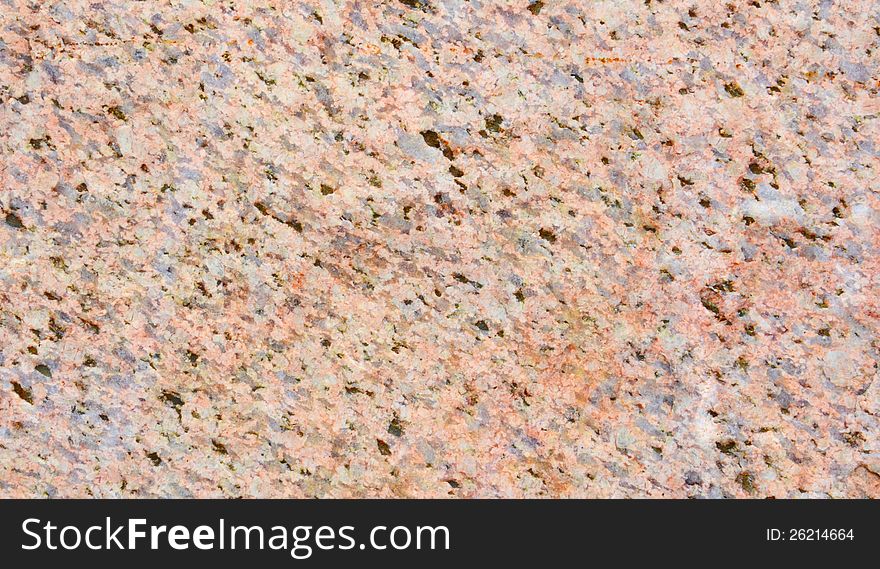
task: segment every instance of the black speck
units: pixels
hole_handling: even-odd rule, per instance
[[[15,214],[16,213],[8,212],[5,218],[5,221],[7,225],[16,229],[24,229],[25,227],[20,217]]]
[[[49,367],[44,364],[40,364],[35,367],[35,370],[46,377],[51,378],[52,376],[51,369],[50,371]]]
[[[688,471],[685,475],[685,484],[689,486],[700,485],[703,483],[701,477],[698,472],[692,471]]]
[[[178,392],[168,391],[167,390],[162,392],[160,399],[167,404],[179,410],[179,409],[184,403]]]
[[[427,12],[431,11],[431,4],[424,0],[399,0],[401,4],[413,9],[421,10],[422,11]]]
[[[400,422],[398,417],[394,417],[390,423],[388,427],[388,432],[394,436],[398,437],[402,436],[404,432],[404,428]]]
[[[469,279],[461,273],[453,273],[453,278],[457,281],[464,284],[469,284],[477,288],[482,288],[483,285],[480,283]]]

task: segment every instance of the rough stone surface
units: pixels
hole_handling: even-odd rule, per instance
[[[101,497],[534,497],[880,497],[878,322],[880,318],[880,158],[880,25],[876,0],[514,2],[416,0],[376,2],[6,1],[0,14],[0,497]]]

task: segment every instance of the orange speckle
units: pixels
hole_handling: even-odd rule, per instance
[[[606,64],[615,63],[624,63],[627,61],[625,59],[618,57],[586,57],[585,62],[589,64],[592,63]]]

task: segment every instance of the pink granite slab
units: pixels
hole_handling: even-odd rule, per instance
[[[122,1],[6,2],[0,3],[0,497],[880,497],[880,326],[880,96],[880,7],[876,0],[584,1]]]

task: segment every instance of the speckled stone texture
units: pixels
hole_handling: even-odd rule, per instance
[[[2,1],[0,17],[0,497],[880,497],[880,353],[880,187],[878,183],[880,8],[876,0],[514,2],[415,0],[376,2]]]

